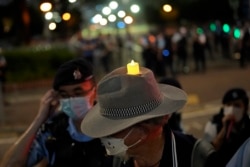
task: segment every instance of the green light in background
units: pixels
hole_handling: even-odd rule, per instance
[[[204,32],[202,28],[198,27],[196,30],[197,34],[203,34]]]
[[[240,29],[239,28],[235,28],[233,34],[234,38],[239,39],[241,35]]]
[[[230,26],[229,25],[225,23],[224,25],[223,23],[223,32],[228,33],[230,32]]]
[[[211,31],[214,32],[215,32],[217,28],[215,24],[216,23],[211,23],[210,26],[209,26]]]

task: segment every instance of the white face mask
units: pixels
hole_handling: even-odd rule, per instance
[[[101,142],[102,142],[106,149],[106,151],[108,155],[112,155],[117,156],[124,159],[125,160],[127,160],[128,156],[126,155],[126,151],[130,148],[134,146],[140,142],[141,142],[142,139],[140,139],[136,142],[133,144],[129,146],[125,145],[124,140],[125,142],[125,139],[129,136],[133,129],[131,129],[125,137],[120,139],[121,138],[113,138],[109,137],[105,138],[101,138]]]
[[[79,119],[83,118],[92,106],[88,97],[73,97],[75,98],[60,99],[60,109],[66,114],[73,119]]]
[[[244,111],[242,111],[244,110],[238,107],[230,106],[226,106],[222,109],[224,109],[224,115],[229,115],[233,114],[235,118],[235,121],[238,122],[242,119]]]

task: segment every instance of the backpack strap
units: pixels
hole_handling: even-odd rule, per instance
[[[193,148],[192,154],[191,165],[193,167],[201,167],[205,166],[207,158],[214,152],[215,152],[215,150],[212,144],[203,139],[198,139],[195,144]]]

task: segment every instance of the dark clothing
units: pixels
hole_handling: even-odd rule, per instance
[[[250,136],[250,120],[248,115],[246,114],[245,114],[242,120],[237,127],[237,132],[232,131],[228,139],[225,139],[221,147],[218,151],[211,155],[208,161],[209,161],[208,167],[214,166],[218,166],[222,167],[226,165],[229,160],[231,159],[234,154],[238,149]],[[212,120],[212,123],[214,123],[217,125],[217,129],[218,133],[221,129],[222,127],[222,125],[223,112],[222,109],[220,113],[215,115]]]
[[[205,50],[205,44],[200,43],[198,40],[195,40],[193,44],[193,52],[195,64],[195,71],[200,71],[205,72],[206,68]]]
[[[197,140],[192,136],[190,135],[184,134],[180,132],[176,131],[173,131],[174,137],[175,137],[176,149],[177,159],[178,163],[178,167],[191,167],[191,158],[194,145]],[[173,165],[173,155],[172,144],[171,129],[167,126],[164,127],[165,139],[165,144],[163,154],[160,163],[159,167],[168,167],[168,166],[172,167]],[[132,158],[126,163],[121,165],[121,167],[134,167]]]
[[[7,67],[7,63],[5,58],[4,56],[0,54],[0,86],[1,86],[0,88],[3,93],[5,93],[6,76]]]
[[[168,76],[175,77],[174,62],[173,48],[171,40],[172,40],[172,36],[166,36],[164,37],[165,41],[165,45],[162,55],[164,67],[165,76]]]
[[[81,56],[88,60],[92,65],[94,62],[94,48],[96,43],[95,42],[97,41],[90,39],[91,40],[85,39],[81,39],[83,40],[80,40],[82,47],[82,52]]]
[[[242,41],[242,47],[240,53],[241,51],[240,61],[239,61],[240,63],[240,67],[243,68],[245,67],[248,60],[249,60],[250,48],[250,34],[248,30],[244,33],[244,35]]]
[[[45,139],[45,146],[48,152],[48,158],[47,156],[49,162],[48,166],[59,167],[71,167],[69,166],[76,167],[80,166],[89,167],[107,167],[112,166],[112,161],[111,157],[106,156],[106,152],[99,139],[92,139],[86,142],[78,141],[72,138],[68,131],[69,121],[68,122],[69,117],[63,113],[59,113],[61,114],[55,116],[52,120],[44,124],[41,129],[39,137],[46,136],[49,132],[49,135]]]
[[[174,112],[171,116],[169,120],[168,119],[168,124],[172,130],[179,131],[183,132],[183,128],[181,126],[181,113],[175,112]]]
[[[178,65],[180,65],[178,70],[180,70],[177,72],[184,72],[184,70],[187,65],[187,59],[188,55],[187,50],[187,41],[186,37],[183,36],[179,42],[178,40],[176,53],[178,57],[178,61],[180,64]]]

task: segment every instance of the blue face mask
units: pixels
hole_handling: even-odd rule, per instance
[[[73,97],[75,98],[60,99],[60,109],[71,118],[74,119],[82,119],[86,114],[92,106],[90,103],[89,97]]]

